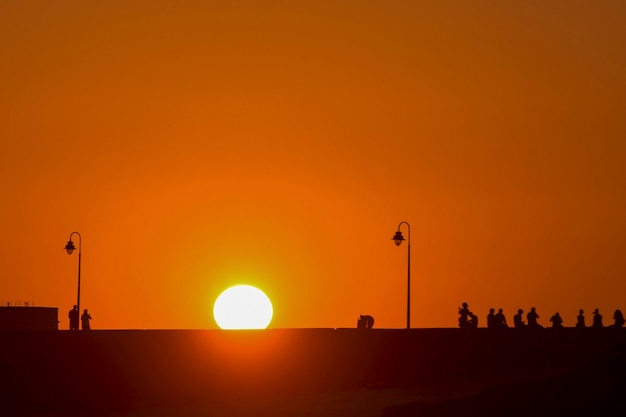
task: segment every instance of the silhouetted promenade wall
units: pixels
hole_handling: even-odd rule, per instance
[[[502,331],[449,329],[375,330],[340,329],[279,329],[258,331],[179,330],[119,331],[0,331],[0,408],[15,412],[58,411],[59,415],[83,415],[90,410],[101,412],[131,409],[138,404],[166,405],[220,400],[223,396],[269,396],[293,393],[360,388],[383,388],[404,387],[480,378],[499,378],[533,370],[570,370],[586,366],[608,351],[624,345],[626,333],[623,329],[566,329],[557,330],[523,331],[512,329]]]
[[[20,306],[0,306],[0,330],[14,330],[18,329],[25,330],[58,330],[58,308],[48,307]]]

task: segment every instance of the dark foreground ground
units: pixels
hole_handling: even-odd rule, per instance
[[[539,331],[434,329],[393,330],[319,329],[281,329],[258,331],[178,330],[70,332],[66,331],[0,331],[0,416],[234,416],[343,416],[348,417],[471,416],[626,416],[626,331],[606,328],[595,331],[591,329],[543,329]]]

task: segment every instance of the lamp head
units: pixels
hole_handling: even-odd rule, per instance
[[[401,231],[398,230],[392,239],[395,242],[396,246],[400,246],[402,242],[403,241],[405,240],[401,232]]]
[[[67,251],[68,255],[71,255],[75,249],[75,247],[72,241],[71,240],[66,244],[65,249]]]

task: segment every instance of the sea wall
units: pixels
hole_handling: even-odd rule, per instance
[[[87,332],[53,331],[0,331],[0,408],[15,415],[42,412],[63,415],[80,415],[128,411],[140,404],[153,406],[215,401],[231,395],[242,398],[354,389],[376,389],[418,386],[477,379],[507,379],[530,371],[561,372],[587,367],[606,353],[624,345],[626,334],[623,329],[573,329],[523,331],[508,329],[502,331],[449,329],[373,330],[341,329],[278,329],[258,331],[181,330],[95,330]]]

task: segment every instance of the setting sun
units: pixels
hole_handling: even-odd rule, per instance
[[[264,329],[268,326],[272,319],[273,313],[273,309],[271,301],[262,291],[255,287],[247,285],[238,285],[230,288],[221,293],[214,305],[213,312],[214,318],[218,325],[222,329]]]

